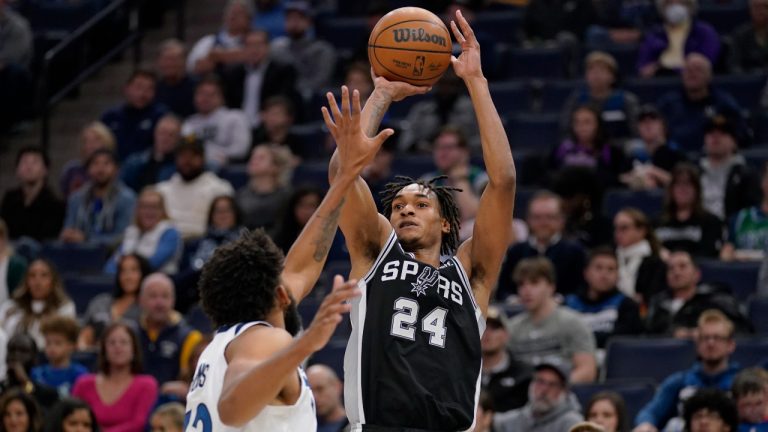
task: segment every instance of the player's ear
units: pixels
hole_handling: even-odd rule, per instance
[[[287,289],[282,283],[276,288],[276,302],[280,309],[284,309],[291,303],[291,299]]]
[[[451,227],[450,222],[444,217],[442,218],[441,219],[441,233],[446,234],[450,233]]]

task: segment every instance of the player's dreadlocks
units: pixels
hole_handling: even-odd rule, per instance
[[[461,192],[462,190],[457,188],[437,185],[437,182],[448,177],[444,175],[427,180],[420,179],[416,180],[406,176],[396,176],[394,181],[386,184],[385,189],[379,193],[382,198],[383,213],[389,220],[392,212],[392,204],[398,192],[405,187],[411,184],[416,184],[435,193],[439,204],[440,214],[449,222],[450,228],[450,232],[443,234],[441,244],[441,254],[446,255],[454,253],[459,245],[459,233],[461,221],[459,213],[459,209],[452,192],[456,191]]]

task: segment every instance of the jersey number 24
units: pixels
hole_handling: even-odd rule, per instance
[[[415,340],[416,326],[418,319],[419,304],[414,300],[409,298],[401,297],[394,302],[394,308],[395,312],[392,319],[391,330],[391,335],[412,341]],[[441,307],[437,307],[421,319],[421,331],[429,334],[429,344],[441,348],[445,347],[446,334],[447,330],[445,322],[448,310]]]

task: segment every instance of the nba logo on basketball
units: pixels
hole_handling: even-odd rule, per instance
[[[422,75],[424,68],[425,60],[426,60],[425,56],[416,56],[416,60],[415,58],[413,73],[412,71],[413,76],[422,76]]]

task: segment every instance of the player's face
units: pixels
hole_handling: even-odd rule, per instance
[[[534,280],[524,280],[518,287],[518,294],[520,299],[520,303],[525,307],[527,311],[535,311],[542,307],[545,303],[552,295],[554,291],[554,286],[548,281],[543,278],[539,278]]]
[[[69,416],[65,417],[62,423],[62,432],[91,432],[93,429],[93,424],[91,416],[88,410],[83,408],[81,408],[73,411]]]
[[[585,270],[584,277],[590,289],[595,292],[600,293],[608,292],[616,286],[618,279],[618,264],[615,258],[608,256],[595,256],[590,262]]]
[[[390,221],[399,240],[406,250],[412,250],[429,247],[441,243],[443,233],[448,233],[450,229],[447,221],[441,216],[439,203],[435,194],[419,185],[414,183],[403,188],[396,196],[392,203],[392,210]]]
[[[691,417],[690,425],[688,425],[689,432],[730,432],[730,428],[723,420],[718,412],[704,408],[694,413]]]
[[[708,322],[698,327],[696,334],[696,341],[697,353],[703,362],[708,363],[719,363],[731,355],[735,347],[735,343],[733,339],[730,335],[728,326],[724,323],[720,322]]]
[[[297,335],[301,329],[302,325],[301,316],[298,311],[297,307],[297,303],[290,293],[288,295],[290,301],[284,310],[284,316],[285,330],[289,332],[293,336]]]
[[[587,414],[587,420],[603,426],[606,432],[616,432],[618,429],[618,414],[613,404],[606,399],[602,399],[595,402],[592,406]]]

